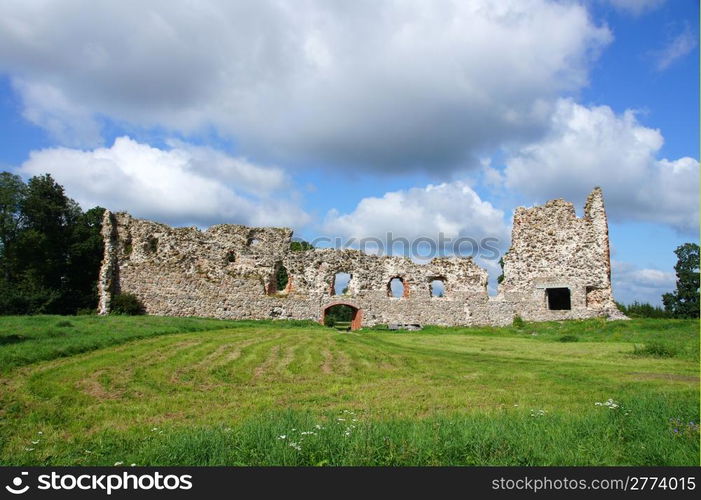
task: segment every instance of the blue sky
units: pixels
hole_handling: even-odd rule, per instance
[[[660,302],[659,296],[674,287],[674,249],[683,242],[699,240],[699,103],[698,2],[694,0],[646,0],[418,2],[246,2],[127,2],[96,3],[77,1],[7,2],[0,5],[0,166],[25,177],[49,171],[84,208],[99,205],[176,225],[231,223],[290,226],[306,240],[322,236],[436,238],[439,232],[452,238],[498,238],[500,252],[508,248],[512,209],[562,197],[574,202],[579,214],[588,191],[601,184],[609,213],[615,297],[619,300]],[[493,280],[499,272],[495,260],[482,260]]]

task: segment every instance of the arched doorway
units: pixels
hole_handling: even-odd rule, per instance
[[[356,330],[362,327],[362,310],[349,303],[340,301],[329,304],[323,308],[320,322],[325,325],[332,322],[335,324],[327,326],[339,327],[343,328],[347,324],[349,330]]]
[[[409,296],[409,289],[407,285],[402,277],[398,276],[391,278],[387,285],[387,296],[393,298],[405,298]]]

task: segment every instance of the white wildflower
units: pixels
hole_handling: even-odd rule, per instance
[[[620,408],[620,404],[611,398],[608,399],[608,400],[602,403],[603,402],[595,402],[596,407],[597,406],[604,406],[610,409],[615,409]]]

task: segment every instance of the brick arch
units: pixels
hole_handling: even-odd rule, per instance
[[[351,330],[356,330],[361,328],[362,322],[362,309],[356,305],[348,301],[334,301],[322,307],[321,312],[320,322],[323,326],[327,310],[334,306],[342,305],[347,306],[353,309],[353,316],[351,322]]]

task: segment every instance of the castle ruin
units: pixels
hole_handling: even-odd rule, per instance
[[[573,204],[560,198],[532,208],[518,208],[514,214],[511,249],[503,256],[504,278],[495,297],[490,297],[487,290],[487,272],[467,257],[439,257],[421,265],[406,257],[370,255],[359,251],[315,248],[298,251],[291,250],[292,230],[281,228],[256,228],[237,225],[215,225],[204,231],[194,228],[174,228],[121,213],[105,212],[102,231],[105,251],[99,278],[99,314],[107,314],[114,293],[131,293],[140,298],[148,315],[195,316],[234,319],[300,319],[322,321],[329,307],[342,304],[353,308],[352,330],[381,324],[486,325],[508,325],[518,316],[527,321],[578,319],[595,317],[624,318],[613,302],[607,220],[601,189],[595,188],[586,201],[583,218],[577,217]],[[335,280],[339,272],[351,275],[346,292],[336,295]],[[399,280],[403,289],[402,297],[392,297],[390,282]],[[287,284],[279,291],[277,277],[284,268]],[[442,294],[431,293],[436,281],[441,282]]]

